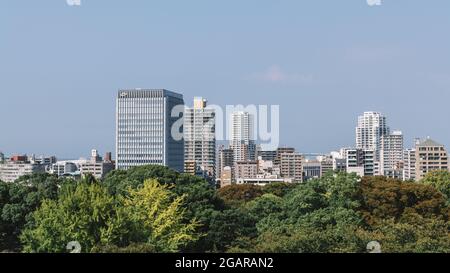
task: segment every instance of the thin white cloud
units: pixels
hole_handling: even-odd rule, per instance
[[[268,83],[291,84],[310,84],[313,80],[313,75],[308,75],[297,73],[289,73],[285,71],[278,65],[272,65],[262,73],[257,73],[253,74],[251,78],[255,80]]]
[[[382,0],[367,0],[367,4],[370,6],[381,6],[382,4]]]

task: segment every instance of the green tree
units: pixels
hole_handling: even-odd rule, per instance
[[[325,229],[319,229],[290,225],[286,225],[283,229],[277,228],[263,232],[258,238],[253,252],[262,253],[344,253],[363,252],[366,246],[363,241],[354,234],[357,227],[351,226],[330,226]]]
[[[207,252],[226,252],[231,248],[239,247],[240,248],[244,246],[241,242],[250,242],[252,239],[257,237],[256,223],[255,219],[248,214],[239,209],[227,209],[222,212],[214,211],[211,215],[211,221],[209,225],[209,229],[205,241],[209,245]]]
[[[81,244],[83,252],[90,252],[92,248],[101,242],[108,244],[112,242],[102,240],[110,229],[109,223],[115,216],[115,205],[114,198],[107,193],[106,189],[96,183],[91,184],[85,183],[81,183],[75,186],[69,185],[63,188],[57,200],[48,199],[43,201],[42,206],[33,213],[31,223],[22,233],[20,238],[23,244],[23,251],[28,252],[42,252],[46,253],[61,252],[67,252],[66,247],[69,242],[73,241],[77,241]]]
[[[195,218],[198,222],[196,233],[205,234],[211,229],[211,224],[214,218],[213,215],[221,212],[224,208],[224,202],[218,196],[215,188],[202,178],[186,174],[180,174],[166,167],[150,165],[132,168],[127,171],[115,171],[109,174],[103,182],[106,186],[111,194],[127,195],[129,188],[136,189],[142,186],[145,180],[150,179],[155,179],[162,184],[171,185],[169,190],[185,200],[184,207],[186,210],[184,216],[184,223],[188,223]],[[203,236],[198,240],[192,241],[181,249],[186,252],[204,252],[212,249],[214,243],[210,236]]]
[[[450,227],[449,222],[434,218],[425,218],[415,213],[409,213],[396,222],[394,219],[386,219],[370,229],[360,229],[355,232],[356,236],[364,242],[376,241],[380,243],[382,252],[387,253],[450,253]]]
[[[136,189],[143,184],[145,180],[151,179],[155,179],[162,184],[175,184],[180,175],[180,174],[173,170],[169,168],[163,166],[151,165],[142,166],[134,167],[126,171],[122,170],[115,170],[111,172],[107,175],[103,181],[103,183],[111,194],[116,195],[116,194],[123,195],[128,193],[130,186],[132,189]]]
[[[416,213],[426,218],[431,218],[435,217],[447,221],[449,216],[449,207],[447,206],[445,197],[437,190],[433,186],[415,183],[403,182],[398,180],[390,179],[383,177],[363,177],[361,184],[360,206],[359,210],[363,215],[368,225],[374,225],[386,219],[393,219],[397,221],[406,213]]]
[[[181,247],[197,238],[195,231],[197,224],[193,221],[188,224],[184,224],[183,197],[173,197],[167,185],[160,185],[156,180],[148,180],[137,190],[131,189],[126,196],[120,196],[119,200],[115,200],[101,184],[82,182],[75,186],[70,185],[63,188],[57,200],[45,200],[40,208],[34,212],[32,224],[23,231],[21,238],[25,252],[66,252],[66,246],[68,242],[77,241],[81,244],[83,252],[96,252],[104,250],[119,249],[125,252],[133,249],[160,252],[172,252],[179,251]]]
[[[196,231],[198,224],[193,218],[189,223],[185,224],[185,210],[183,207],[186,196],[173,197],[173,193],[169,191],[169,185],[162,185],[155,180],[148,180],[144,182],[143,187],[136,190],[130,189],[129,195],[120,198],[119,215],[123,216],[131,222],[130,241],[136,243],[145,242],[154,247],[157,252],[176,252],[189,243],[197,240],[199,236]],[[116,226],[120,226],[122,219],[120,217],[112,219],[108,229],[104,235],[108,239],[105,241],[115,241],[122,236],[122,232],[116,233]]]
[[[440,170],[436,171],[430,172],[420,181],[423,184],[427,185],[431,185],[445,195],[449,204],[450,204],[450,172],[449,172],[445,170]]]
[[[245,208],[247,213],[258,221],[259,221],[273,214],[277,214],[277,215],[282,213],[284,209],[283,199],[282,198],[272,194],[266,194],[246,204]]]
[[[246,184],[242,185],[238,185],[234,184],[229,186],[224,187],[218,190],[218,194],[220,198],[224,201],[227,206],[232,207],[239,207],[247,202],[251,201],[258,197],[262,196],[264,193],[262,187],[254,185]]]
[[[363,241],[353,234],[363,223],[360,213],[354,210],[359,206],[360,182],[357,176],[352,174],[334,174],[330,173],[323,177],[297,186],[282,198],[281,203],[272,196],[268,200],[265,195],[249,203],[250,212],[260,210],[257,226],[259,235],[253,250],[257,252],[285,252],[289,253],[308,252],[358,252],[365,248]]]
[[[65,180],[49,174],[34,174],[21,177],[13,183],[8,183],[0,182],[0,248],[5,250],[16,251],[20,250],[20,243],[18,237],[24,227],[28,222],[33,211],[37,209],[45,199],[56,199],[59,187],[68,182]]]
[[[275,195],[279,197],[283,197],[291,191],[298,185],[294,183],[271,183],[263,187],[263,192],[266,194],[271,194]]]

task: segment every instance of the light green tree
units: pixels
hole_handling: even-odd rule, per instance
[[[81,183],[77,185],[69,185],[63,188],[57,200],[45,200],[39,209],[34,212],[28,227],[24,229],[20,237],[23,247],[23,252],[42,252],[46,253],[61,252],[68,252],[66,247],[69,242],[76,241],[80,243],[82,252],[89,252],[97,243],[101,241],[102,235],[108,228],[108,223],[115,215],[115,207],[114,200],[101,185],[95,184]]]
[[[124,217],[129,223],[127,228],[131,227],[130,242],[143,242],[153,246],[157,252],[177,252],[182,247],[198,239],[200,237],[195,233],[198,223],[193,219],[186,223],[185,220],[185,209],[183,209],[185,196],[180,196],[176,197],[169,189],[169,185],[162,185],[155,180],[146,180],[140,189],[130,189],[128,195],[120,198],[119,203],[118,217],[111,220],[109,224],[110,228],[104,233],[104,242],[115,241],[122,232],[116,234],[117,227],[122,226]]]
[[[178,252],[182,246],[199,238],[195,232],[197,224],[193,219],[186,223],[184,215],[183,205],[184,197],[175,197],[166,185],[161,185],[155,180],[148,180],[138,189],[130,189],[126,197],[121,197],[117,200],[107,192],[105,187],[97,183],[81,183],[77,185],[69,185],[63,189],[57,200],[45,200],[40,208],[33,213],[31,224],[20,234],[24,252],[42,252],[46,253],[61,252],[68,252],[66,247],[69,242],[76,241],[80,244],[82,252],[100,252],[115,248],[124,250],[128,247],[155,252]]]
[[[445,170],[441,170],[437,171],[429,172],[420,182],[427,185],[431,185],[442,193],[446,195],[448,201],[450,204],[450,172],[449,172]]]

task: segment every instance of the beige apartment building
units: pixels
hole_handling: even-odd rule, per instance
[[[207,108],[207,100],[200,97],[194,97],[194,108],[186,108],[184,114],[184,161],[188,162],[185,166],[185,172],[201,176],[215,181],[216,175],[216,151],[215,110],[211,108]],[[193,169],[193,163],[195,163],[194,170]]]
[[[439,170],[449,170],[448,159],[448,154],[444,146],[445,145],[440,144],[429,138],[425,140],[416,144],[415,159],[416,157],[416,168],[415,166],[416,175],[415,177],[417,181],[421,180],[428,173],[432,171]]]
[[[257,178],[259,168],[258,167],[258,162],[256,161],[240,161],[235,163],[235,179],[237,180],[243,178],[251,179],[256,178]]]
[[[292,178],[294,183],[295,182],[302,182],[303,180],[303,164],[304,158],[301,154],[297,153],[283,153],[281,154],[280,155],[280,172],[282,177],[285,178]]]

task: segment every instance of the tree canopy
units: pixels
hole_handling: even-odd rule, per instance
[[[57,200],[45,200],[40,208],[33,213],[33,222],[22,232],[21,239],[25,252],[66,252],[66,246],[68,242],[75,241],[80,242],[83,252],[92,252],[99,247],[126,247],[132,244],[148,245],[150,249],[159,252],[175,252],[188,243],[195,240],[199,235],[195,233],[196,223],[194,219],[188,224],[183,224],[184,210],[182,206],[184,201],[183,197],[172,198],[173,193],[168,190],[168,185],[160,185],[156,180],[148,180],[138,189],[134,190],[130,188],[129,194],[116,200],[107,191],[104,187],[96,183],[81,183],[75,187],[65,187]]]
[[[32,252],[68,252],[67,243],[74,241],[79,242],[83,252],[117,252],[122,253],[175,252],[288,253],[316,253],[367,252],[367,244],[372,241],[380,242],[383,252],[419,253],[424,252],[450,252],[450,212],[449,191],[450,175],[443,171],[429,173],[421,182],[405,182],[384,177],[359,177],[354,174],[330,173],[321,178],[298,184],[273,183],[264,187],[252,185],[231,185],[218,190],[207,181],[201,178],[176,172],[168,168],[159,166],[143,166],[124,171],[113,171],[100,182],[91,176],[78,181],[61,179],[47,174],[26,176],[13,183],[0,182],[0,250]]]

